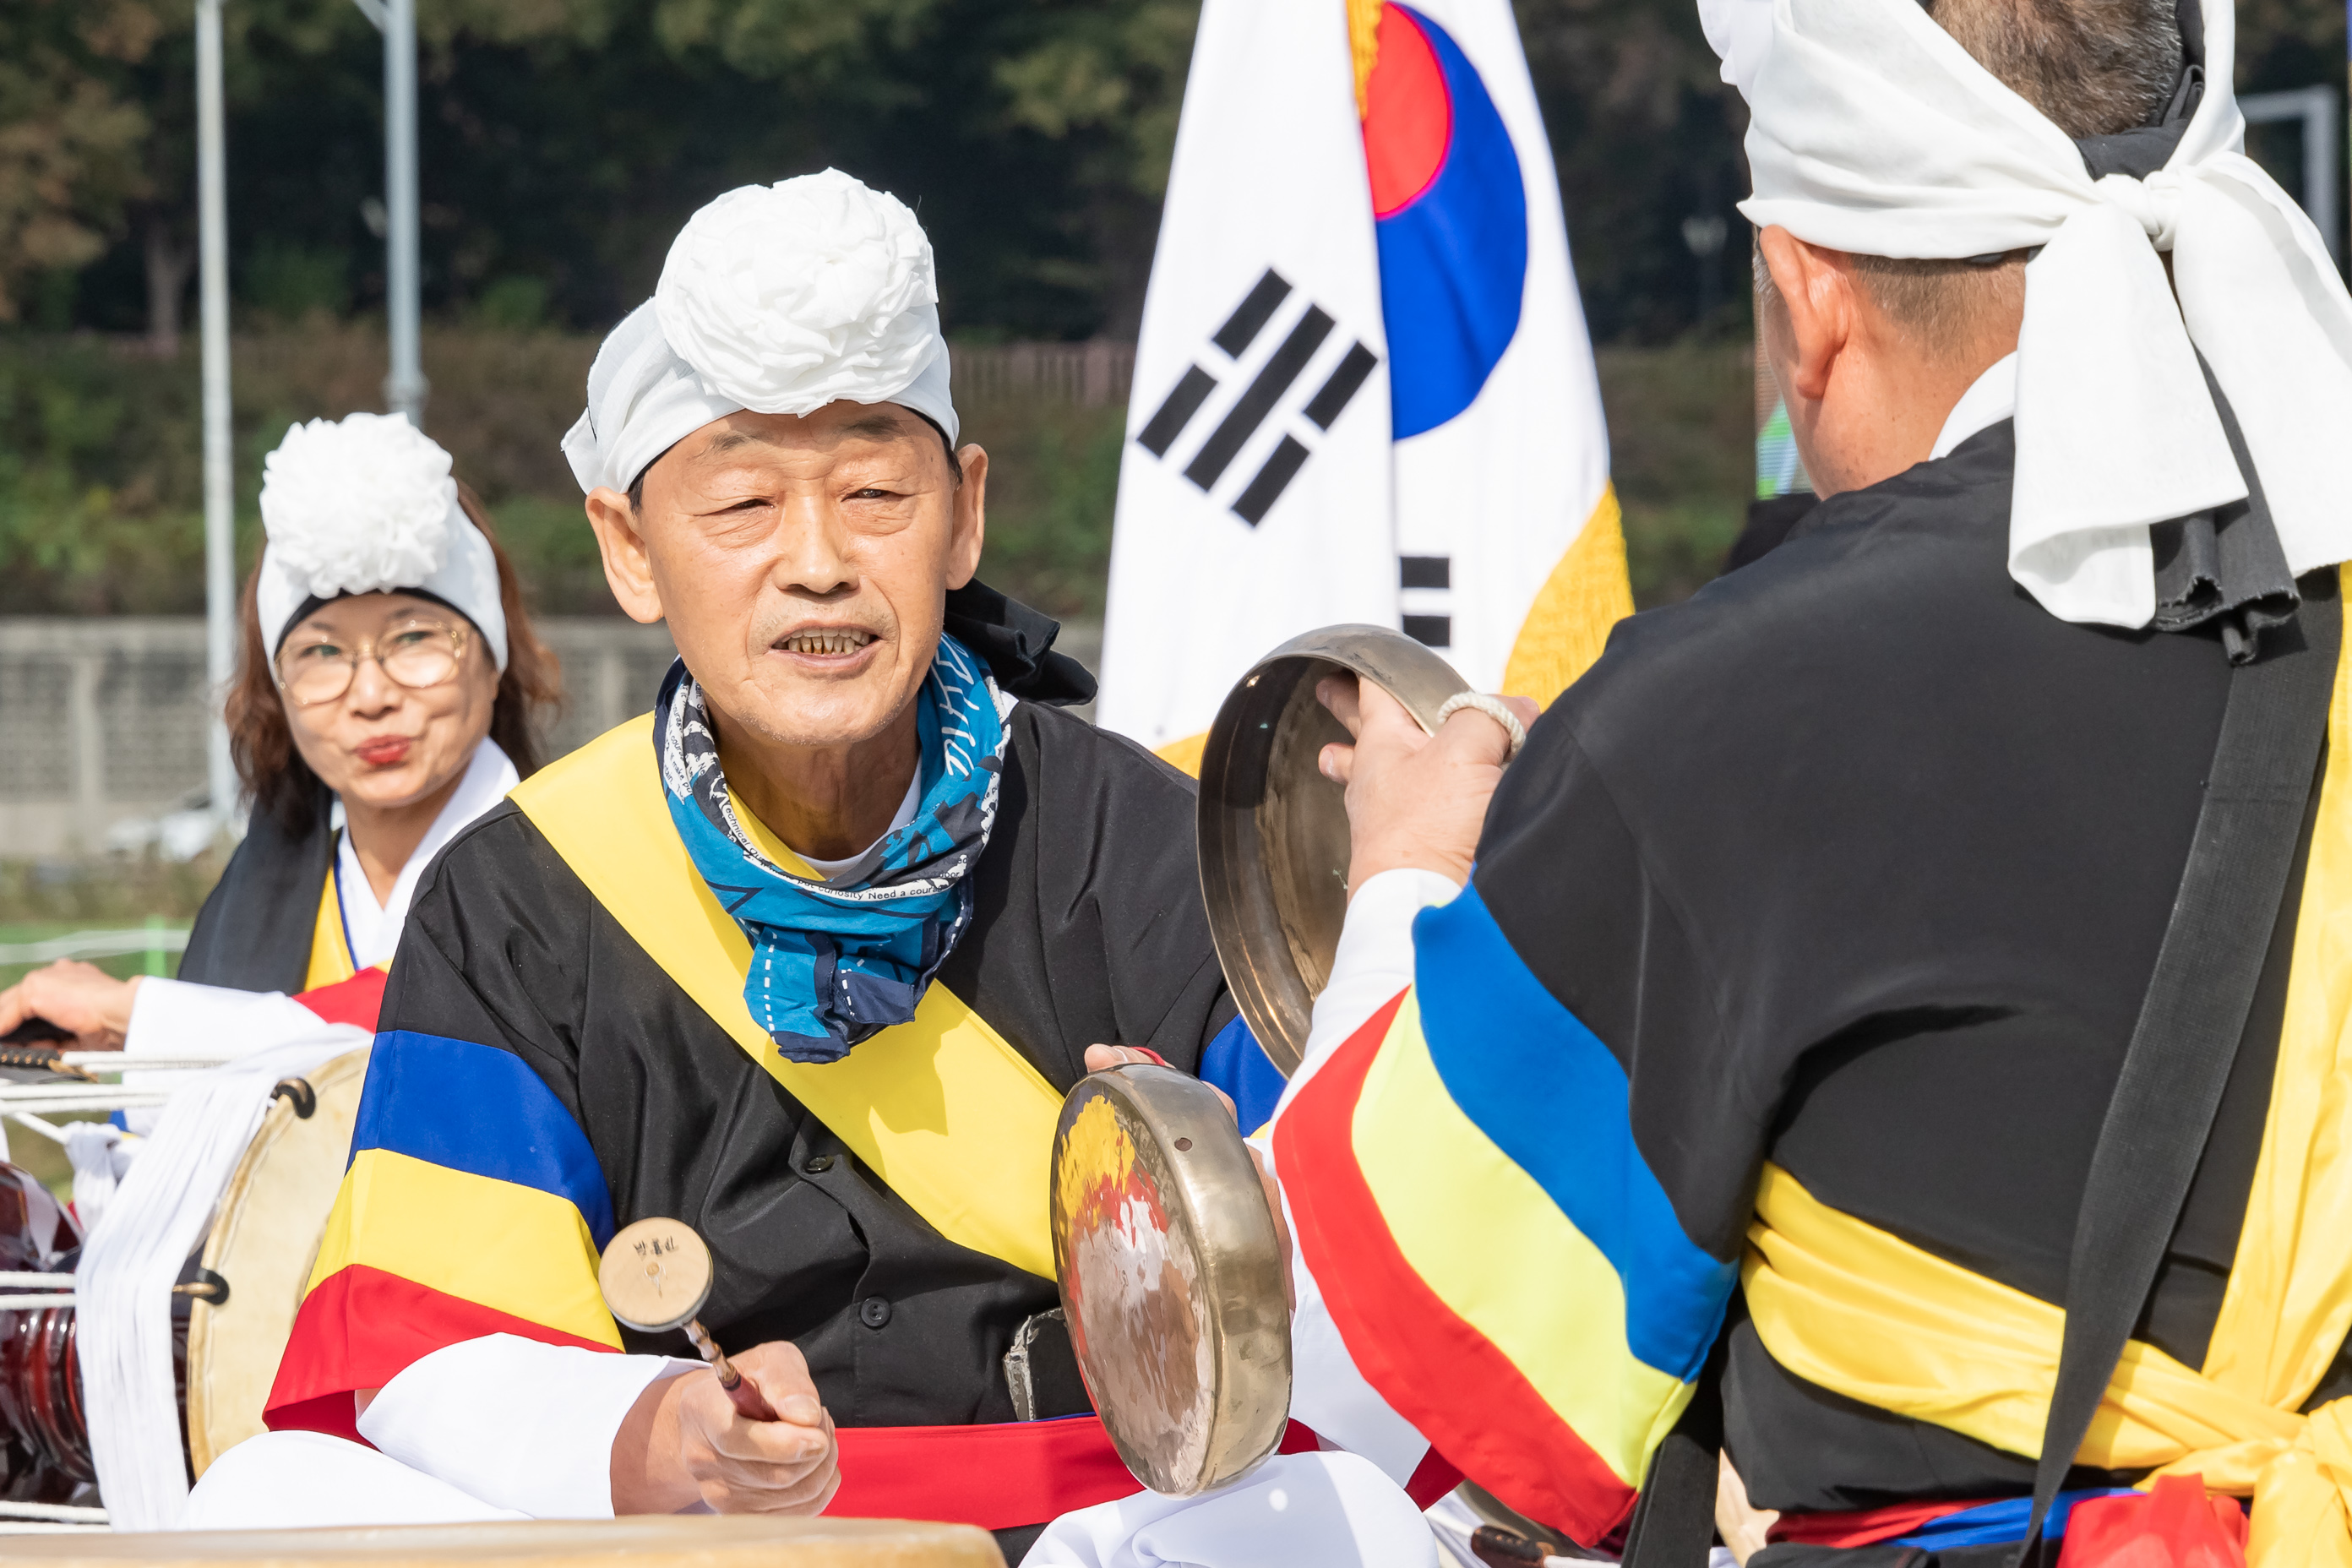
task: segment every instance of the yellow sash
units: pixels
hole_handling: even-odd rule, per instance
[[[2249,1557],[2254,1568],[2352,1567],[2352,1400],[2299,1412],[2352,1331],[2352,677],[2340,663],[2331,709],[2326,768],[2299,913],[2272,1100],[2237,1253],[2203,1368],[2191,1369],[2144,1342],[2127,1346],[2078,1458],[2097,1468],[2201,1474],[2212,1489],[2254,1500]],[[1786,1172],[1766,1167],[1742,1279],[1759,1335],[1777,1361],[1799,1375],[1864,1403],[1956,1430],[2012,1453],[2037,1458],[2063,1329],[2062,1310],[1933,1256],[1864,1222],[1819,1204]]]
[[[331,858],[314,921],[314,933],[303,990],[307,991],[350,979],[357,973],[341,911],[334,863]]]
[[[836,1063],[814,1066],[784,1060],[749,1013],[741,995],[751,956],[748,942],[694,868],[669,816],[646,714],[614,730],[520,784],[511,796],[602,905],[674,980],[797,1100],[810,1110],[943,1237],[1045,1278],[1055,1278],[1048,1219],[1049,1154],[1063,1097],[980,1016],[937,982],[928,987],[911,1023],[884,1030]]]

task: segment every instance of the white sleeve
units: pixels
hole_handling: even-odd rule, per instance
[[[1328,983],[1317,999],[1304,1062],[1286,1089],[1276,1122],[1297,1090],[1347,1038],[1413,981],[1412,921],[1423,908],[1449,903],[1462,889],[1436,872],[1402,868],[1379,874],[1358,889],[1349,903]],[[1297,1301],[1292,1322],[1293,1394],[1291,1415],[1328,1444],[1370,1459],[1398,1485],[1407,1482],[1429,1451],[1428,1441],[1374,1390],[1354,1363],[1304,1257],[1293,1254],[1293,1281]],[[1275,1163],[1271,1125],[1255,1141],[1271,1167]]]
[[[1292,1078],[1282,1100],[1286,1104],[1338,1047],[1413,980],[1412,921],[1423,908],[1449,903],[1462,891],[1459,885],[1436,872],[1400,868],[1371,878],[1350,898],[1328,981],[1316,1001],[1301,1068]]]
[[[123,1049],[127,1055],[220,1054],[240,1056],[317,1033],[322,1025],[320,1016],[282,993],[254,993],[149,975],[137,985]]]
[[[700,1368],[701,1363],[660,1356],[613,1354],[497,1333],[445,1346],[413,1363],[387,1383],[358,1421],[359,1432],[381,1452],[487,1503],[536,1518],[611,1519],[610,1453],[620,1426],[640,1394],[654,1382]]]

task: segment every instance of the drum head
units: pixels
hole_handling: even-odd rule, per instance
[[[1423,727],[1433,731],[1437,710],[1468,685],[1437,653],[1393,630],[1345,624],[1311,632],[1280,646],[1258,663],[1228,695],[1205,741],[1198,799],[1198,843],[1202,889],[1216,951],[1243,1014],[1268,1057],[1287,1076],[1303,1058],[1314,999],[1328,981],[1347,906],[1349,838],[1342,789],[1318,772],[1321,748],[1349,737],[1314,695],[1322,678],[1342,670],[1386,689]]]
[[[216,1305],[200,1299],[191,1304],[187,1355],[187,1431],[192,1464],[198,1476],[225,1450],[264,1431],[262,1415],[348,1161],[370,1049],[363,1047],[335,1058],[305,1076],[316,1097],[313,1114],[302,1118],[291,1095],[274,1098],[222,1197],[200,1261],[229,1284],[228,1298]]]
[[[988,1531],[967,1525],[755,1515],[631,1518],[595,1521],[534,1521],[282,1531],[9,1535],[7,1555],[50,1564],[110,1568],[286,1568],[293,1564],[343,1564],[352,1568],[1003,1568],[1003,1560]]]
[[[1194,1495],[1236,1479],[1274,1452],[1287,1425],[1291,1376],[1288,1318],[1277,1233],[1255,1171],[1230,1112],[1212,1089],[1186,1074],[1139,1064],[1090,1075],[1066,1100],[1055,1138],[1051,1190],[1055,1259],[1069,1333],[1091,1397],[1123,1461],[1146,1488],[1174,1496]]]

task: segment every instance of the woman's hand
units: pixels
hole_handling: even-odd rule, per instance
[[[1407,868],[1428,869],[1466,885],[1489,800],[1499,782],[1511,739],[1495,720],[1472,709],[1455,712],[1433,737],[1426,733],[1394,698],[1380,687],[1336,674],[1318,682],[1317,697],[1349,731],[1354,744],[1327,744],[1318,759],[1322,774],[1345,786],[1351,840],[1349,887],[1351,894],[1381,871]],[[1539,710],[1527,698],[1502,698],[1526,726],[1534,724]]]
[[[700,1500],[720,1513],[765,1512],[812,1515],[822,1511],[839,1487],[838,1453],[833,1423],[822,1405],[800,1351],[788,1342],[770,1342],[729,1359],[781,1416],[773,1422],[744,1418],[710,1372],[690,1373],[654,1384],[638,1398],[615,1437],[611,1462],[612,1498],[615,1514],[675,1512]]]
[[[62,959],[29,973],[16,985],[0,992],[0,1037],[14,1031],[29,1018],[39,1018],[75,1034],[77,1049],[114,1050],[123,1047],[140,976],[127,981],[112,977],[90,963]]]

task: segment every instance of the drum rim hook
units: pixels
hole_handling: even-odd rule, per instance
[[[272,1087],[271,1099],[284,1098],[290,1100],[297,1119],[308,1120],[316,1112],[318,1101],[315,1090],[306,1079],[300,1077],[290,1077],[280,1080]]]

